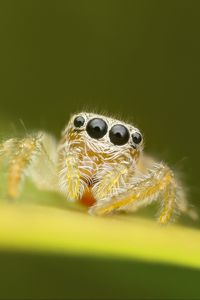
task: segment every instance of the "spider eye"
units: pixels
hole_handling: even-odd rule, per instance
[[[78,128],[79,128],[83,126],[85,122],[85,119],[81,116],[77,116],[74,120],[74,126]]]
[[[106,123],[103,119],[99,118],[94,118],[89,121],[86,127],[86,130],[90,137],[94,138],[95,139],[99,139],[103,137],[107,132],[107,129],[108,127]]]
[[[136,132],[132,134],[132,139],[135,144],[139,144],[142,140],[142,137],[140,133]]]
[[[123,145],[127,143],[129,139],[130,135],[128,129],[123,125],[117,124],[113,126],[109,132],[110,141],[115,145]]]

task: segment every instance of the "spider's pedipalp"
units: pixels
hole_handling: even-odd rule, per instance
[[[84,175],[86,179],[87,175],[87,174],[83,172],[83,176],[81,176],[81,170],[79,165],[80,163],[79,157],[80,155],[80,151],[79,146],[76,140],[72,143],[69,143],[71,142],[67,139],[62,143],[61,144],[58,151],[58,171],[59,183],[60,191],[66,196],[68,200],[73,202],[79,199],[83,193],[85,183],[83,179]],[[73,144],[74,149],[73,150],[69,147]]]
[[[68,154],[66,158],[65,157],[66,170],[65,174],[66,178],[65,178],[67,186],[67,190],[68,198],[69,199],[73,201],[78,198],[80,191],[80,172],[78,167],[79,167],[77,158],[72,154]]]
[[[122,164],[115,165],[113,166],[108,164],[104,164],[101,168],[102,170],[98,172],[95,178],[94,177],[94,182],[96,181],[97,182],[94,186],[92,190],[95,197],[95,199],[100,200],[105,199],[109,197],[111,197],[115,194],[119,192],[119,189],[121,189],[126,186],[125,182],[128,180],[128,175],[130,172],[130,168],[126,166],[128,165]]]

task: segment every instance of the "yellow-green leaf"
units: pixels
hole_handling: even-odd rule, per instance
[[[165,227],[158,225],[155,220],[142,219],[142,218],[123,216],[118,216],[102,218],[89,216],[87,213],[32,205],[14,205],[2,205],[0,208],[0,248],[13,248],[23,250],[32,250],[67,254],[70,253],[82,255],[82,254],[100,256],[119,257],[133,259],[140,259],[148,261],[171,263],[191,267],[200,268],[200,234],[199,230],[184,227],[176,225],[172,225]]]

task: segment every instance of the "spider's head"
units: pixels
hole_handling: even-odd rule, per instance
[[[110,173],[110,170],[114,168],[116,172],[122,167],[126,165],[127,168],[134,168],[134,167],[138,160],[143,147],[142,136],[138,129],[133,126],[112,118],[91,113],[82,112],[71,117],[71,118],[66,128],[63,133],[63,137],[61,142],[60,155],[60,185],[62,190],[67,193],[67,199],[74,200],[81,199],[82,202],[93,203],[94,201],[93,192],[91,192],[95,186],[105,175]]]
[[[85,150],[88,156],[102,157],[110,160],[124,156],[130,155],[135,158],[138,157],[143,148],[142,135],[138,129],[131,125],[115,119],[104,116],[91,113],[81,112],[81,113],[74,115],[70,120],[67,128],[65,132],[70,143],[82,146]]]

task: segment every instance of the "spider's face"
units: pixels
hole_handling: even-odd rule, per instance
[[[71,200],[75,200],[79,199],[83,203],[92,203],[103,196],[96,192],[98,185],[104,177],[110,176],[114,176],[114,182],[119,176],[120,172],[127,175],[125,170],[129,169],[134,173],[135,165],[139,159],[140,153],[142,150],[142,136],[138,129],[128,124],[122,122],[118,120],[95,114],[82,112],[73,116],[72,117],[63,133],[63,137],[61,141],[59,158],[60,164],[60,185],[62,190],[67,194],[67,198]],[[116,174],[113,175],[113,169]]]
[[[104,116],[91,113],[82,112],[73,116],[69,122],[68,126],[65,132],[67,136],[69,143],[80,146],[86,150],[88,156],[102,156],[108,159],[114,159],[118,157],[123,156],[127,154],[132,156],[136,156],[142,151],[143,145],[142,136],[139,130],[131,125],[121,122],[121,121]]]

